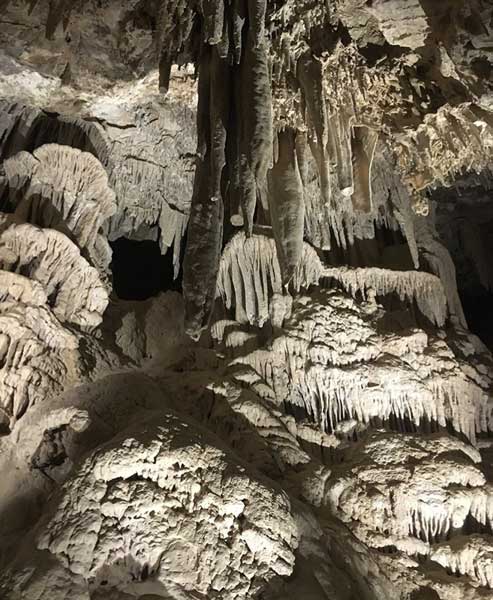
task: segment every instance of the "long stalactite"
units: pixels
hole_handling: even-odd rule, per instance
[[[266,0],[225,3],[220,0],[199,3],[202,42],[199,61],[197,170],[184,267],[184,286],[187,330],[191,336],[197,338],[207,325],[214,298],[223,232],[224,203],[233,222],[243,222],[248,237],[252,234],[258,197],[266,196],[268,171],[272,164],[272,108],[269,47],[265,37]]]

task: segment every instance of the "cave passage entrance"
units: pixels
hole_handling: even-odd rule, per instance
[[[459,290],[461,300],[464,312],[469,329],[480,338],[487,347],[493,352],[493,293],[483,288],[473,290]]]
[[[466,173],[447,188],[438,188],[429,194],[434,203],[436,225],[442,241],[449,251],[455,265],[458,290],[469,329],[479,337],[493,351],[493,265],[491,258],[493,251],[493,173],[486,171],[482,173]]]
[[[170,290],[181,291],[181,272],[176,280],[173,279],[173,251],[171,247],[166,254],[162,255],[158,241],[146,240],[137,241],[122,237],[110,243],[113,253],[111,266],[113,278],[113,289],[117,296],[123,300],[141,301],[157,295],[161,292]]]

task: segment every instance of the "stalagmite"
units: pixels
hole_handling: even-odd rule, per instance
[[[283,325],[284,333],[275,339],[269,349],[249,353],[237,361],[250,365],[274,390],[277,401],[302,411],[325,431],[331,432],[342,422],[352,418],[366,425],[394,420],[399,427],[426,428],[427,422],[444,428],[448,423],[457,431],[474,441],[478,432],[487,431],[493,420],[488,398],[492,378],[470,370],[439,338],[430,340],[423,331],[414,328],[401,337],[378,331],[379,309],[372,300],[359,304],[339,291],[331,290],[320,294],[308,294],[293,303],[291,315]]]
[[[473,497],[482,495],[487,489],[483,474],[472,462],[466,447],[446,436],[424,436],[420,438],[407,434],[387,434],[380,431],[370,435],[368,439],[359,444],[360,456],[348,452],[343,468],[334,468],[330,479],[325,482],[326,498],[325,502],[344,515],[346,522],[359,521],[361,526],[355,529],[356,534],[365,538],[371,543],[371,531],[378,531],[386,537],[389,543],[407,538],[418,538],[414,544],[410,543],[407,547],[411,554],[419,552],[430,553],[430,545],[446,539],[452,529],[458,529],[464,525]],[[462,468],[459,474],[453,471],[447,454],[454,451],[462,455]],[[447,546],[431,550],[431,556],[444,562]],[[366,487],[375,487],[372,495],[363,491]],[[393,452],[392,456],[387,452],[391,447]],[[474,459],[479,462],[477,454]]]
[[[1,270],[0,274],[1,290],[0,301],[13,301],[25,304],[32,304],[38,306],[47,305],[48,299],[46,292],[41,284],[22,275],[8,271]]]
[[[93,587],[114,588],[122,575],[128,580],[123,589],[171,594],[183,598],[183,586],[194,596],[209,597],[218,593],[226,600],[248,600],[250,588],[262,592],[276,578],[292,574],[298,542],[296,521],[290,513],[290,500],[279,490],[273,490],[216,445],[216,437],[170,410],[147,417],[140,430],[134,426],[109,440],[103,449],[93,452],[77,468],[66,487],[57,494],[48,522],[37,535],[35,545],[36,562],[23,559],[0,577],[0,590],[22,585],[29,597],[36,597],[37,582],[44,579],[48,587],[72,575],[74,582],[73,593],[86,598]],[[77,523],[82,519],[91,524],[91,536],[75,525],[67,535],[65,528],[67,522]],[[33,573],[24,584],[18,577],[23,568]],[[95,546],[102,549],[99,557],[93,560]],[[112,555],[113,565],[105,559]],[[52,560],[42,560],[48,554]]]

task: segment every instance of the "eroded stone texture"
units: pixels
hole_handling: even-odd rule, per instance
[[[87,329],[97,326],[101,322],[102,316],[108,302],[108,293],[96,269],[90,265],[81,255],[77,247],[61,232],[51,229],[42,229],[26,224],[12,224],[1,234],[0,245],[1,264],[5,270],[22,271],[30,278],[43,286],[55,314],[62,322],[68,322]]]
[[[26,583],[14,576],[14,583],[7,583],[29,597],[35,597],[37,577],[57,579],[69,573],[81,581],[79,594],[116,589],[130,594],[219,595],[224,598],[243,598],[262,593],[277,576],[287,576],[292,572],[297,541],[297,532],[287,497],[250,477],[243,467],[233,463],[205,432],[169,413],[165,413],[118,437],[83,462],[72,480],[67,482],[57,508],[46,524],[36,535],[36,545],[40,553],[48,553],[56,559],[47,572],[33,572]],[[71,532],[67,531],[67,523],[72,523]],[[16,571],[28,566],[15,565]]]
[[[39,148],[31,155],[22,151],[4,162],[8,187],[12,194],[16,218],[45,228],[58,229],[76,243],[93,265],[106,275],[111,259],[111,252],[107,240],[100,232],[102,225],[116,211],[115,194],[109,187],[106,173],[100,163],[92,154],[63,146],[49,144]]]

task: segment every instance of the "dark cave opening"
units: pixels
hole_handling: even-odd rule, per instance
[[[383,225],[375,226],[375,236],[370,239],[363,239],[355,238],[353,243],[344,248],[339,245],[333,231],[331,231],[331,251],[323,251],[324,261],[331,266],[348,266],[353,268],[364,267],[376,267],[394,270],[414,270],[413,262],[407,241],[400,231],[391,229]]]
[[[460,296],[464,312],[468,326],[472,333],[478,336],[487,347],[493,351],[493,292],[481,288],[473,293],[459,289]]]
[[[110,243],[113,253],[111,266],[113,278],[113,289],[119,299],[141,301],[157,295],[161,292],[170,290],[181,291],[181,271],[176,279],[174,279],[173,264],[173,248],[168,249],[166,254],[162,255],[158,241],[146,240],[134,240],[122,237]]]
[[[470,330],[480,338],[489,349],[493,351],[493,265],[490,259],[493,248],[493,176],[490,170],[479,173],[467,173],[460,177],[449,188],[439,188],[430,192],[429,196],[434,205],[436,226],[442,241],[449,251],[455,265],[458,290],[467,323]]]

